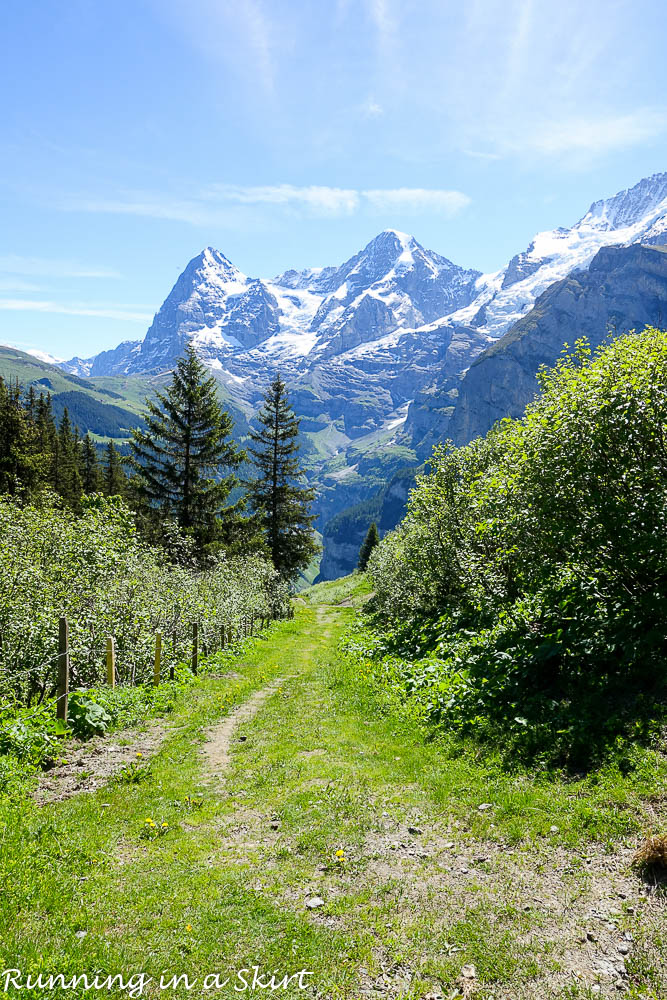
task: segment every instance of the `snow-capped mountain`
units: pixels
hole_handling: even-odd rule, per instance
[[[551,285],[578,269],[587,268],[594,256],[603,246],[642,243],[657,245],[667,241],[667,173],[661,173],[642,180],[632,188],[621,192],[608,199],[595,202],[584,216],[571,228],[559,228],[537,234],[526,250],[514,256],[505,269],[495,274],[482,276],[478,282],[479,293],[469,305],[449,317],[452,322],[474,325],[492,340],[498,339],[533,306],[535,299]]]
[[[399,329],[413,329],[470,303],[479,273],[461,268],[441,256],[424,249],[413,237],[391,230],[382,233],[342,266],[288,272],[274,279],[252,279],[243,274],[221,253],[210,246],[188,264],[155,317],[142,343],[128,343],[89,360],[72,359],[67,369],[81,375],[149,373],[170,368],[189,341],[214,368],[244,366],[249,363],[296,360],[312,355],[312,360],[330,357]],[[241,357],[260,347],[257,357]]]
[[[76,358],[65,364],[66,369],[78,375],[139,374],[168,370],[189,341],[213,368],[239,377],[288,362],[302,371],[332,359],[352,361],[354,357],[386,359],[421,339],[432,340],[452,329],[475,330],[473,350],[499,338],[533,306],[535,299],[556,281],[588,265],[601,247],[636,243],[659,244],[667,240],[667,173],[657,174],[608,199],[595,202],[575,226],[537,233],[526,250],[515,255],[501,272],[485,275],[459,266],[420,245],[413,237],[388,229],[341,266],[288,271],[272,279],[248,278],[219,251],[209,247],[188,264],[153,320],[143,342],[127,342],[88,360]],[[462,359],[465,368],[474,358]]]

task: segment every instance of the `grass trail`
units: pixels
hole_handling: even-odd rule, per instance
[[[303,602],[294,621],[276,624],[225,677],[207,677],[176,708],[173,732],[137,780],[113,782],[95,793],[48,805],[20,804],[3,816],[0,965],[23,973],[108,973],[152,977],[138,996],[275,996],[270,989],[243,990],[254,974],[236,974],[257,965],[262,982],[307,970],[303,991],[295,979],[277,995],[331,997],[441,997],[522,998],[618,996],[657,998],[666,996],[664,904],[626,869],[646,805],[640,792],[608,787],[552,786],[501,774],[471,757],[449,759],[408,721],[392,714],[342,669],[335,649],[355,609]],[[201,746],[233,709],[268,687],[265,700],[226,728],[224,753],[208,765]],[[106,992],[16,990],[10,985],[6,996],[130,996],[130,988]],[[161,991],[159,983],[185,974],[190,981]],[[231,982],[217,990],[214,973]],[[325,587],[318,599],[332,599]]]

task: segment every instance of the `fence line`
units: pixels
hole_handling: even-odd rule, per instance
[[[70,636],[70,622],[64,615],[58,621],[58,653],[41,663],[5,676],[0,664],[0,682],[10,684],[22,677],[33,675],[48,666],[56,665],[55,697],[56,717],[66,723],[68,715],[68,705],[71,675],[76,666],[72,664],[73,652],[76,658],[95,656],[99,652],[97,644],[82,649],[72,646]],[[273,619],[269,614],[256,616],[254,612],[208,623],[202,628],[198,620],[192,621],[192,643],[190,661],[192,673],[197,676],[200,662],[200,652],[207,656],[217,648],[221,650],[228,648],[237,640],[255,635],[258,629],[262,632]],[[118,678],[116,659],[116,639],[112,636],[100,637],[99,644],[103,643],[106,680],[108,687],[115,689]],[[156,687],[161,683],[164,645],[162,632],[154,632],[153,683]],[[175,665],[179,660],[178,630],[173,628],[171,640],[171,659],[169,669],[169,679],[173,680],[175,676]],[[41,708],[27,716],[21,716],[22,721],[27,721],[41,714]],[[134,662],[131,677],[134,682],[136,665]],[[3,653],[6,638],[6,634],[3,638]],[[40,696],[44,697],[45,683]]]

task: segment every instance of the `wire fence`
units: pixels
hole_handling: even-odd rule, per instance
[[[171,628],[165,631],[159,630],[143,638],[140,655],[134,650],[126,661],[119,655],[116,636],[100,634],[92,645],[84,646],[70,641],[70,621],[64,616],[53,627],[52,641],[57,650],[48,659],[18,670],[10,670],[6,664],[11,661],[11,653],[1,641],[2,657],[0,664],[0,701],[28,707],[41,706],[45,699],[54,698],[57,717],[67,719],[67,702],[70,690],[96,686],[159,684],[166,679],[174,680],[178,664],[188,667],[196,676],[202,658],[230,647],[240,640],[263,631],[275,617],[288,617],[292,608],[279,615],[268,613],[256,614],[253,610],[232,617],[210,616],[204,620],[186,621],[180,616],[171,621]],[[20,717],[25,721],[41,713],[39,708],[34,714]]]

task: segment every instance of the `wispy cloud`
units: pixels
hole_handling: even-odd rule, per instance
[[[6,278],[0,277],[0,292],[18,292],[22,293],[29,292],[38,292],[42,291],[41,287],[31,282],[28,282],[21,279],[12,277]]]
[[[146,324],[152,320],[152,314],[119,307],[110,308],[79,304],[65,304],[41,300],[11,299],[0,299],[0,311],[33,312],[88,317],[93,317]]]
[[[434,87],[434,74],[438,74],[432,63],[414,73],[414,100],[430,101],[434,114],[444,116],[443,129],[466,155],[482,159],[524,157],[528,166],[548,159],[562,167],[584,167],[614,152],[642,146],[667,130],[666,106],[643,104],[633,83],[631,45],[622,42],[635,29],[636,19],[629,0],[591,0],[586,5],[574,0],[544,3],[536,0],[469,0],[460,16],[451,18],[449,36],[452,59],[443,64]],[[441,111],[436,107],[443,94]]]
[[[467,156],[476,159],[490,161],[497,161],[503,159],[502,154],[496,152],[492,152],[469,149],[465,149],[461,151]]]
[[[245,26],[245,30],[250,48],[255,57],[254,61],[265,91],[272,94],[275,89],[275,74],[274,57],[271,42],[271,29],[265,12],[258,0],[244,0],[240,3],[232,5]]]
[[[463,210],[471,203],[471,199],[466,195],[457,191],[414,188],[400,188],[396,189],[384,189],[368,190],[361,192],[363,198],[375,208],[385,211],[398,210],[417,212],[429,211],[448,216],[452,216]]]
[[[454,190],[415,188],[377,189],[354,189],[318,185],[298,186],[286,184],[251,186],[216,184],[210,186],[195,198],[184,200],[142,195],[111,199],[70,198],[62,204],[63,209],[96,213],[134,215],[183,222],[198,226],[209,226],[213,224],[239,224],[243,220],[239,210],[251,208],[278,209],[322,218],[348,216],[363,210],[433,211],[450,216],[464,209],[471,201],[466,194]]]
[[[232,68],[246,83],[250,91],[261,96],[262,101],[275,98],[279,72],[279,57],[281,49],[281,20],[269,13],[272,6],[260,0],[244,0],[235,4],[218,0],[190,0],[186,6],[179,0],[152,0],[155,13],[171,22],[178,34],[179,41],[190,45],[204,55],[214,70],[225,74]]]
[[[641,109],[631,114],[604,116],[593,118],[574,117],[560,121],[550,122],[521,140],[521,147],[531,147],[543,155],[582,154],[586,156],[608,153],[633,147],[664,132],[667,127],[667,112],[650,109]]]
[[[60,278],[121,278],[119,272],[109,268],[78,263],[72,260],[56,259],[51,259],[29,256],[11,255],[0,256],[0,272],[8,274]]]
[[[397,23],[390,4],[390,0],[369,0],[369,12],[378,34],[382,46],[393,46],[396,40],[397,28]]]
[[[314,185],[296,186],[287,184],[260,186],[239,186],[222,184],[210,186],[207,194],[211,199],[245,205],[263,205],[299,206],[319,215],[340,215],[349,214],[359,207],[359,192],[353,189]]]
[[[370,96],[361,104],[361,113],[364,118],[371,119],[381,117],[384,113],[384,109],[380,103],[372,96]]]

